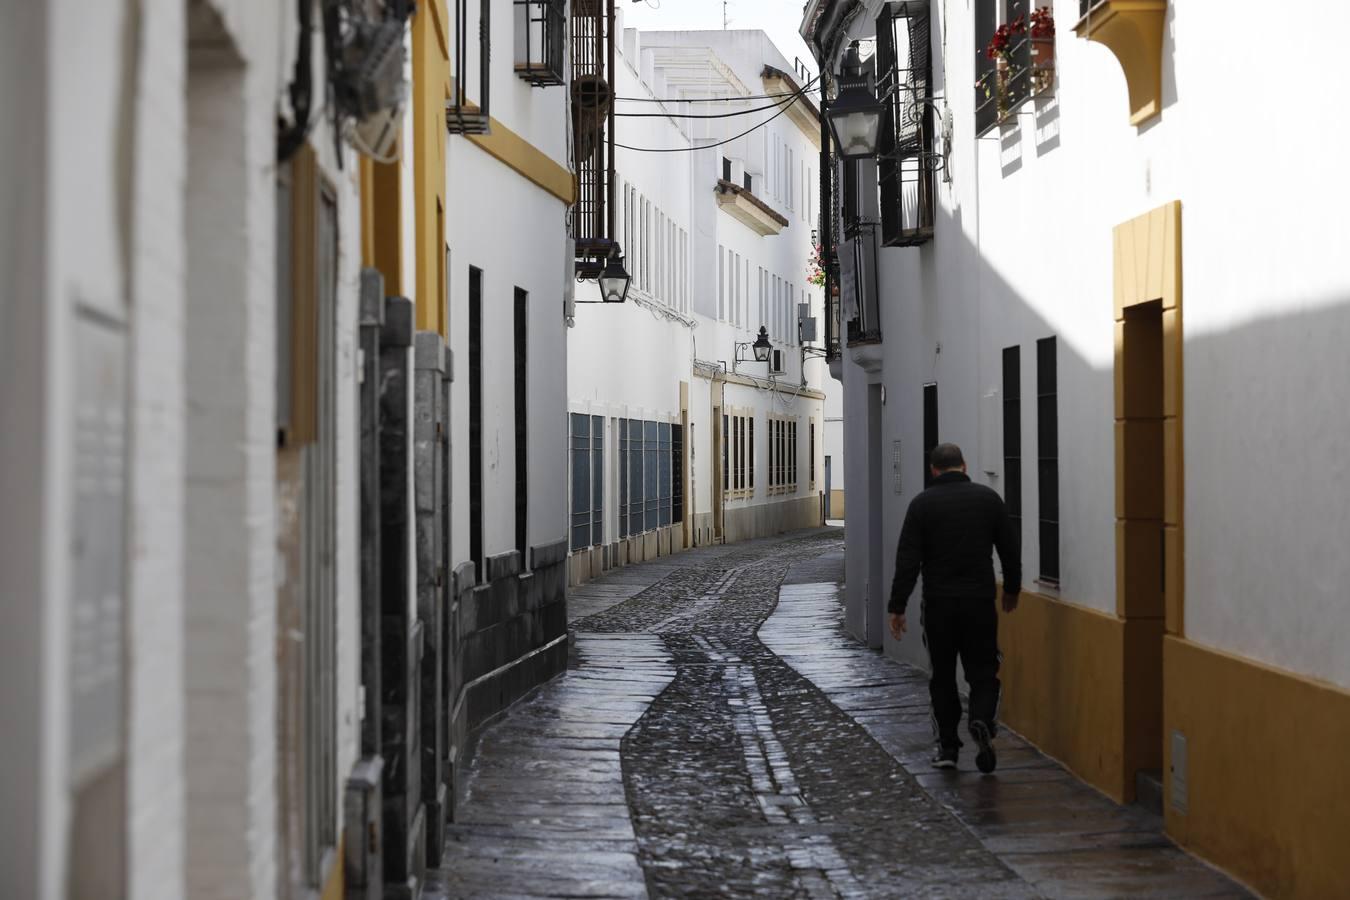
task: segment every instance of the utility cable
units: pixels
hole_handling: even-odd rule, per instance
[[[728,118],[751,114],[777,108],[787,101],[785,100],[750,109],[721,113],[684,113],[672,112],[640,113],[616,112],[615,117],[658,117],[678,119],[713,119]],[[806,93],[807,87],[795,92],[780,96],[789,98],[800,98]],[[753,98],[734,98],[741,100]]]
[[[633,102],[660,103],[696,103],[719,102],[738,102],[748,100],[775,99],[797,95],[809,90],[818,91],[819,87],[811,90],[810,85],[819,79],[818,75],[809,81],[807,85],[797,91],[726,97],[688,98],[658,98],[636,97],[614,97],[616,101]]]
[[[615,142],[614,146],[620,148],[636,152],[665,153],[690,152],[718,147],[740,139],[765,126],[785,113],[792,105],[795,99],[790,102],[780,104],[779,111],[767,119],[738,134],[712,144],[704,144],[693,147],[669,148],[641,148]]]

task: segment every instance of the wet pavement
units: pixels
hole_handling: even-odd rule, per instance
[[[843,565],[841,530],[821,529],[777,538],[696,550],[616,571],[574,592],[569,601],[574,648],[570,670],[480,732],[447,841],[445,865],[430,878],[426,897],[1180,897],[1247,896],[1238,886],[1170,845],[1148,813],[1115,805],[1005,730],[997,739],[1001,767],[994,776],[979,776],[968,759],[956,773],[935,772],[927,765],[932,748],[924,673],[864,649],[842,630],[838,593]]]

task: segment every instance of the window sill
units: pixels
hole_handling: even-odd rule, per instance
[[[716,200],[719,208],[747,226],[761,236],[776,235],[789,225],[789,220],[774,210],[752,193],[741,186],[724,179],[719,179],[716,186]]]
[[[1036,593],[1055,599],[1060,599],[1060,582],[1056,580],[1050,580],[1039,577],[1032,581]]]

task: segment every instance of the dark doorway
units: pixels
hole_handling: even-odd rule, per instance
[[[936,382],[923,385],[923,448],[924,458],[923,462],[924,484],[926,488],[932,480],[931,469],[929,462],[933,450],[939,442],[938,399]]]
[[[521,569],[527,568],[528,509],[528,292],[517,286],[514,297],[515,365],[515,465],[516,469],[515,486],[515,524],[516,544],[520,557]]]
[[[484,558],[482,424],[482,348],[483,334],[482,305],[483,275],[480,269],[469,267],[469,445],[470,471],[470,552],[480,583],[485,577]]]

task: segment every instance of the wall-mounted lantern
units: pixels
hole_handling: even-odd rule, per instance
[[[772,347],[766,327],[761,324],[756,341],[752,345],[752,349],[756,360],[760,362],[764,362],[768,360]]]
[[[841,158],[848,160],[876,157],[879,149],[880,131],[884,106],[877,98],[872,77],[864,71],[856,40],[846,52],[842,62],[841,73],[838,79],[839,93],[828,105],[826,112]]]
[[[617,253],[609,257],[604,269],[597,278],[601,291],[603,301],[607,303],[621,303],[625,301],[631,281],[631,277],[623,265],[623,257]]]
[[[744,355],[745,348],[750,348],[753,355],[753,361],[760,362],[769,362],[773,348],[766,326],[761,325],[755,341],[736,342],[733,360],[733,372],[738,368],[739,363],[751,360]]]

